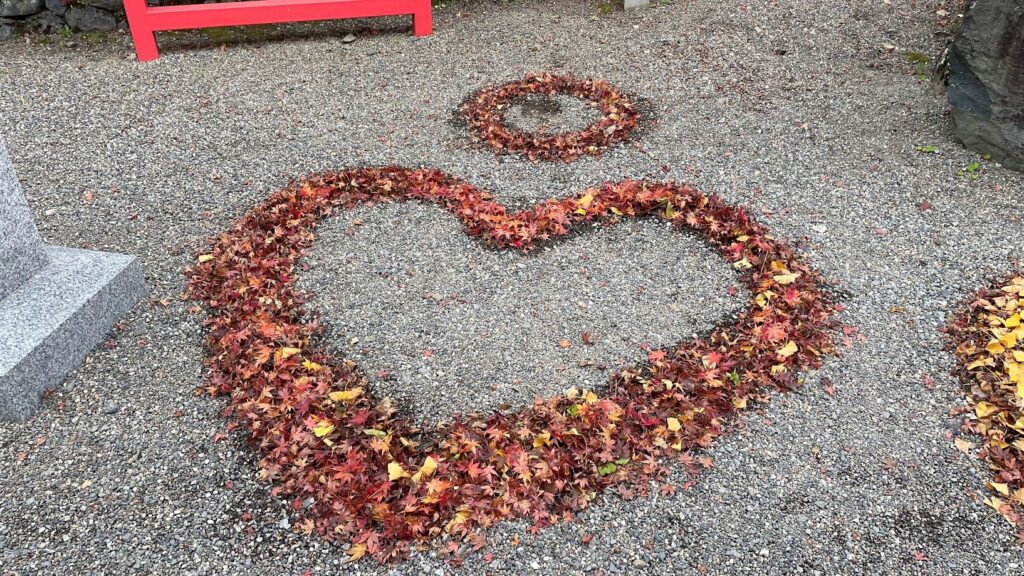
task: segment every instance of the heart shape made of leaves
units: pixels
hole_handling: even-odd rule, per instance
[[[571,198],[550,200],[513,214],[473,185],[440,171],[383,167],[316,174],[279,191],[214,240],[190,273],[189,294],[209,306],[209,392],[232,396],[224,416],[233,415],[248,428],[250,441],[261,451],[260,477],[274,483],[273,494],[291,499],[302,530],[350,542],[349,555],[355,560],[369,552],[381,562],[405,556],[412,544],[451,534],[456,551],[464,537],[477,549],[485,544],[480,530],[509,517],[529,517],[536,529],[569,518],[611,485],[627,496],[647,489],[646,480],[665,473],[664,456],[674,455],[694,474],[697,468],[692,452],[707,447],[725,431],[725,420],[752,401],[765,401],[770,391],[795,388],[799,370],[819,366],[822,356],[832,352],[833,307],[818,286],[819,276],[743,210],[682,184],[642,181],[607,183]],[[650,352],[648,362],[611,375],[606,391],[571,390],[515,412],[458,417],[431,430],[422,430],[387,400],[374,399],[365,376],[352,361],[331,359],[317,338],[321,327],[305,311],[305,296],[294,288],[296,262],[313,245],[316,223],[341,208],[392,200],[418,200],[441,204],[464,223],[469,233],[498,248],[531,249],[596,220],[611,223],[630,217],[659,217],[696,232],[734,266],[753,299],[733,324],[716,328],[708,336]]]

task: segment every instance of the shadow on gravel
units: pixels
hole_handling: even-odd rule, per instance
[[[367,38],[388,35],[411,35],[411,20],[407,17],[386,17],[382,18],[275,24],[210,28],[195,30],[171,31],[156,33],[162,54],[185,51],[218,49],[248,45],[256,46],[310,40],[334,39],[341,40],[345,45],[354,44]],[[324,46],[329,51],[333,46]]]

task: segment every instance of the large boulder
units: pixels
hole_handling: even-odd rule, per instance
[[[44,6],[44,0],[0,0],[0,17],[15,17],[28,16],[40,12]]]
[[[15,25],[13,20],[6,19],[4,18],[0,18],[0,41],[7,40],[11,38],[15,35]]]
[[[86,5],[78,5],[76,4],[69,7],[64,16],[67,23],[73,29],[86,32],[97,31],[111,31],[116,28],[117,23],[113,13]]]
[[[48,10],[62,17],[66,12],[68,8],[68,2],[65,0],[45,0],[45,5]]]
[[[966,13],[961,29],[954,40],[948,56],[949,76],[948,96],[952,107],[958,136],[968,148],[987,154],[1004,165],[1017,170],[1024,170],[1024,0],[975,0]]]
[[[113,12],[124,12],[123,0],[77,0],[77,3],[94,7]]]
[[[25,24],[31,29],[45,34],[49,34],[61,31],[66,25],[64,18],[50,11],[44,11],[25,20]]]

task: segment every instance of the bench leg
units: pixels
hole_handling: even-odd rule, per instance
[[[123,0],[124,7],[139,61],[148,61],[155,60],[158,56],[158,50],[154,33],[147,23],[147,5],[146,0]]]
[[[142,62],[154,60],[158,58],[158,49],[154,33],[147,30],[140,30],[132,28],[132,35],[136,50],[138,61]]]
[[[418,12],[413,15],[413,32],[416,37],[429,36],[432,31],[432,17],[430,5],[428,1],[426,9]]]

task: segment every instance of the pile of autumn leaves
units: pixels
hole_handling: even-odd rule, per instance
[[[460,108],[461,117],[477,139],[500,154],[512,152],[523,154],[534,160],[570,162],[584,155],[597,155],[610,146],[628,139],[639,123],[640,115],[634,102],[627,96],[601,80],[584,79],[540,73],[529,73],[524,79],[482,89],[469,98]],[[579,131],[552,134],[544,131],[526,132],[509,126],[505,120],[506,111],[519,99],[529,96],[552,96],[560,94],[582,99],[601,112],[602,116],[595,122]]]
[[[354,560],[368,553],[382,562],[404,556],[412,546],[443,536],[451,552],[482,547],[481,530],[505,518],[528,518],[536,529],[571,517],[612,485],[626,498],[648,490],[648,480],[664,474],[662,461],[669,456],[694,469],[694,451],[709,446],[725,429],[729,417],[752,402],[765,400],[770,391],[796,387],[799,370],[816,365],[833,349],[830,334],[832,306],[819,290],[815,273],[743,211],[689,187],[670,183],[626,181],[590,189],[576,197],[544,202],[525,212],[511,213],[475,187],[439,171],[369,168],[320,174],[278,192],[213,241],[210,252],[201,256],[190,281],[191,295],[209,306],[210,393],[231,395],[231,412],[248,430],[251,442],[261,451],[260,476],[274,484],[273,492],[290,500],[303,530],[350,543],[349,553]],[[330,358],[318,338],[320,327],[304,307],[304,296],[295,290],[296,263],[312,245],[318,220],[355,205],[398,200],[430,201],[446,208],[475,236],[494,247],[527,250],[574,230],[634,217],[659,217],[698,233],[734,267],[754,298],[734,324],[717,328],[707,337],[649,353],[649,362],[612,375],[605,391],[571,390],[515,412],[461,417],[431,430],[421,430],[386,399],[375,398],[365,375],[350,361]]]
[[[1017,536],[1024,543],[1024,411],[1024,297],[1024,277],[1016,274],[992,288],[981,291],[949,330],[958,363],[957,372],[965,386],[966,397],[973,410],[973,416],[964,422],[965,430],[980,435],[984,441],[979,455],[996,473],[989,487],[994,493],[984,500],[1020,531]]]

